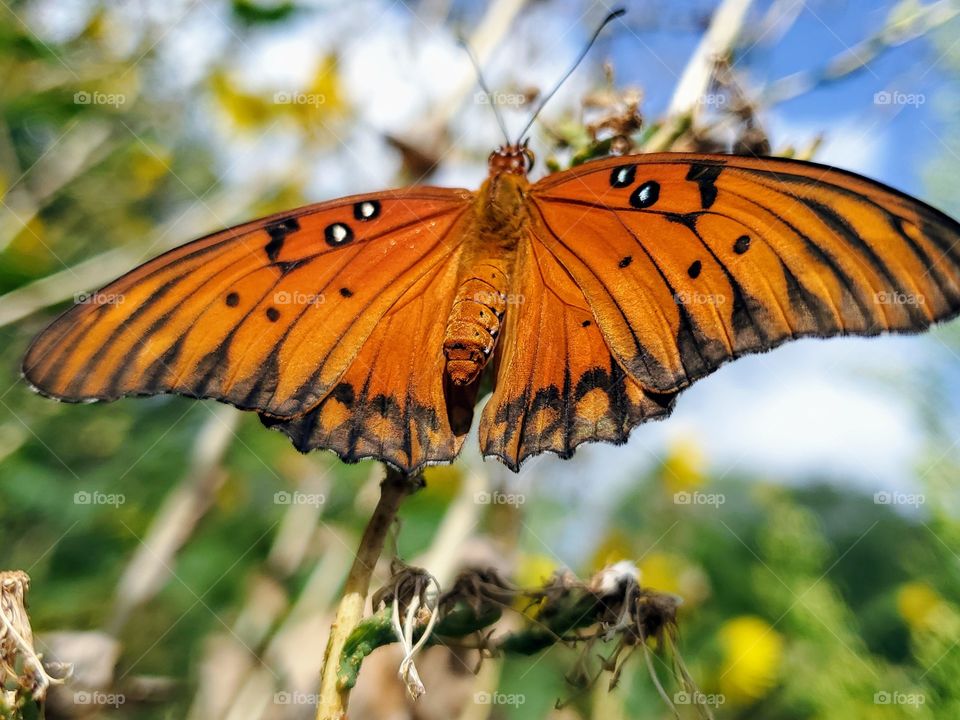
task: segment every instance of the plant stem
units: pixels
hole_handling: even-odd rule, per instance
[[[372,575],[383,549],[386,535],[396,517],[400,505],[405,497],[421,487],[423,482],[421,475],[408,476],[387,466],[386,478],[382,481],[380,499],[366,527],[353,564],[346,580],[344,589],[331,629],[321,671],[320,690],[317,708],[316,720],[345,720],[350,690],[340,683],[338,675],[339,662],[346,639],[357,624],[362,620]]]

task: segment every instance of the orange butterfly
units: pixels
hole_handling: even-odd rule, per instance
[[[525,458],[548,450],[568,458],[585,441],[624,442],[634,425],[670,414],[678,393],[728,360],[800,337],[919,331],[960,311],[960,224],[935,209],[888,187],[837,169],[790,160],[673,153],[609,157],[529,183],[532,155],[525,142],[505,145],[489,156],[489,177],[478,191],[421,187],[348,197],[272,216],[205,237],[157,257],[102,289],[91,302],[74,306],[37,337],[25,357],[23,375],[41,393],[68,401],[113,400],[124,396],[169,393],[216,399],[259,413],[265,424],[285,432],[301,452],[327,447],[348,462],[374,457],[407,472],[455,458],[469,429],[483,371],[491,370],[495,387],[479,424],[480,448],[516,470]]]
[[[456,457],[470,425],[481,372],[492,365],[496,386],[479,424],[481,449],[516,470],[524,458],[548,450],[567,458],[585,440],[624,442],[634,425],[669,414],[678,393],[728,360],[799,337],[917,331],[960,311],[960,224],[924,203],[856,175],[815,164],[788,160],[671,153],[618,157],[592,162],[530,184],[525,176],[532,157],[525,145],[504,146],[490,156],[490,175],[479,191],[419,188],[354,196],[275,215],[200,239],[160,256],[110,284],[96,295],[108,301],[75,305],[35,339],[23,363],[24,376],[41,393],[73,402],[162,393],[214,398],[260,414],[265,424],[284,431],[301,451],[328,447],[349,462],[371,456],[408,472]]]

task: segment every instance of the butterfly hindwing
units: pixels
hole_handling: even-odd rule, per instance
[[[481,449],[485,456],[496,456],[515,471],[526,457],[549,451],[568,458],[579,444],[588,441],[624,442],[633,427],[644,420],[668,415],[673,405],[673,394],[646,393],[637,381],[627,375],[610,353],[584,296],[566,271],[536,238],[528,237],[520,243],[498,359],[495,390],[484,409],[479,430]]]
[[[884,331],[915,332],[960,311],[960,225],[937,210],[882,185],[839,170],[797,161],[673,153],[610,158],[545,178],[531,188],[532,223],[542,228],[543,244],[583,291],[613,354],[636,381],[650,390],[675,391],[716,369],[723,362],[747,353],[770,349],[791,338],[847,334],[874,335]]]
[[[457,455],[470,426],[477,389],[476,385],[455,390],[444,386],[445,359],[442,349],[445,326],[439,319],[441,310],[452,305],[457,286],[459,251],[441,260],[414,284],[381,319],[359,353],[331,391],[315,408],[299,418],[278,420],[263,416],[264,423],[283,431],[303,453],[316,448],[332,449],[348,463],[370,457],[385,461],[406,472],[413,472],[430,463],[448,461]]]

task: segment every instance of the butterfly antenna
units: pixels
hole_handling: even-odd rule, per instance
[[[597,39],[603,29],[611,22],[615,19],[620,17],[626,13],[626,9],[620,8],[607,15],[594,32],[589,41],[571,66],[548,94],[542,99],[526,125],[520,135],[520,141],[524,138],[539,114],[548,102],[573,72],[585,57]]]
[[[509,136],[504,119],[484,78],[479,62],[465,38],[461,36],[457,40],[466,52],[476,72],[478,83],[486,95],[495,115],[498,124],[504,136],[506,144],[510,144]]]

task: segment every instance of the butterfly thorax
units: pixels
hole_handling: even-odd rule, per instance
[[[491,175],[478,192],[467,230],[468,239],[460,263],[459,285],[446,327],[444,346],[447,376],[457,385],[465,385],[474,381],[492,356],[500,331],[509,296],[509,279],[512,273],[518,243],[527,222],[526,195],[529,185],[524,172],[498,169],[491,157]]]

